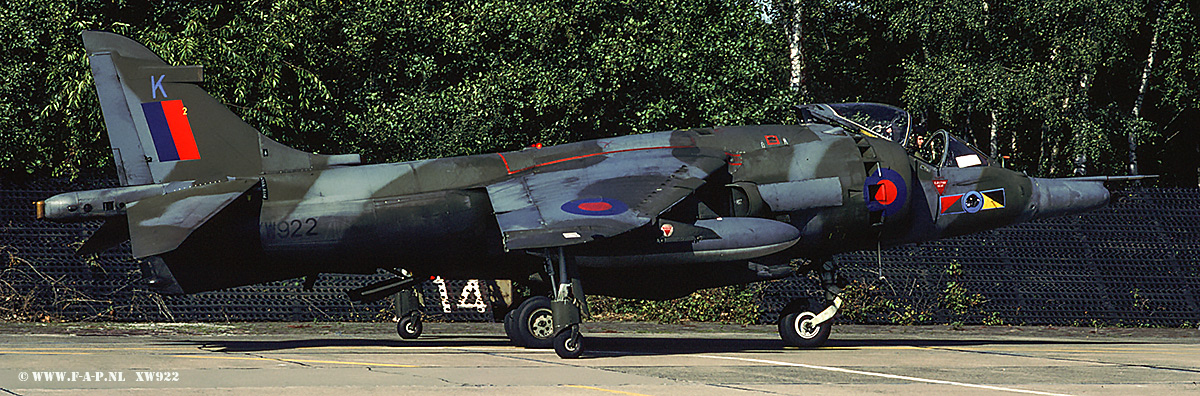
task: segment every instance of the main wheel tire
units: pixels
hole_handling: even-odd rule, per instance
[[[406,339],[416,339],[421,335],[422,329],[422,322],[419,315],[411,315],[401,318],[397,323],[397,331],[401,338]]]
[[[543,296],[537,296],[529,299],[522,304],[514,318],[516,334],[522,341],[520,346],[537,349],[548,349],[552,347],[555,327],[553,321],[553,314],[550,307],[550,299]]]
[[[582,354],[584,350],[584,338],[578,329],[578,324],[558,333],[553,340],[553,346],[556,353],[560,358],[569,359],[579,358]]]
[[[832,319],[818,325],[813,325],[811,321],[817,316],[808,310],[801,312],[785,312],[779,322],[779,333],[786,345],[804,348],[815,348],[823,346],[827,341],[831,333]]]
[[[513,342],[515,346],[522,346],[523,339],[518,336],[515,323],[516,323],[515,315],[517,310],[513,309],[504,315],[504,328],[506,336]]]

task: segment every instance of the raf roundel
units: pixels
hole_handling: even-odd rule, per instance
[[[866,178],[864,188],[864,197],[868,210],[873,212],[882,211],[884,216],[892,216],[898,213],[906,202],[907,194],[907,186],[902,176],[894,170],[886,168],[880,168]]]
[[[628,210],[628,206],[619,200],[608,198],[591,198],[587,199],[579,199],[567,202],[561,206],[561,209],[566,212],[579,215],[594,216],[610,216],[619,214]]]

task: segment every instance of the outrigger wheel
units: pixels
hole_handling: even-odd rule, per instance
[[[580,357],[584,351],[583,338],[578,328],[577,324],[559,332],[553,339],[553,346],[556,353],[559,357],[572,359]]]
[[[410,287],[399,291],[394,296],[396,309],[396,313],[400,318],[397,324],[397,332],[402,339],[416,339],[422,334],[422,324],[421,311],[422,305],[420,296],[415,288]]]
[[[397,322],[397,331],[401,338],[406,339],[416,339],[421,335],[422,329],[422,323],[420,315],[417,313],[412,313],[405,316]]]

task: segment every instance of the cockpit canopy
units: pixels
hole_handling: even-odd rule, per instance
[[[819,122],[842,127],[848,131],[862,134],[872,137],[886,139],[904,145],[907,141],[912,128],[911,117],[905,110],[890,105],[875,103],[837,103],[835,104],[812,104],[796,106],[801,122]]]
[[[964,168],[990,165],[989,157],[970,145],[956,138],[945,130],[938,130],[932,134],[922,147],[919,147],[916,156],[938,167],[953,167]]]
[[[910,136],[918,137],[912,146],[917,148],[913,153],[918,158],[938,167],[955,167],[962,168],[991,165],[989,157],[973,147],[956,138],[944,130],[939,130],[924,139],[924,130],[922,126],[912,124],[910,114],[904,110],[890,105],[875,103],[838,103],[834,104],[814,104],[800,105],[795,107],[801,123],[819,123],[842,127],[845,131],[877,138],[886,139],[906,147]]]

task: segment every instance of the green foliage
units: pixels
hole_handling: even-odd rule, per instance
[[[951,127],[985,150],[1014,157],[1008,163],[1031,174],[1046,176],[1070,175],[1075,157],[1085,155],[1089,160],[1089,173],[1119,173],[1126,169],[1128,154],[1127,135],[1133,135],[1140,145],[1159,146],[1181,130],[1176,117],[1194,120],[1199,116],[1194,100],[1175,95],[1197,89],[1194,43],[1197,38],[1195,20],[1185,21],[1183,15],[1197,12],[1181,1],[1086,0],[1006,3],[954,1],[928,5],[928,12],[910,12],[923,7],[884,2],[884,7],[897,7],[902,23],[895,25],[895,33],[921,47],[904,61],[908,86],[903,97],[912,109],[929,111],[931,126]],[[1142,148],[1140,161],[1144,171],[1164,173],[1175,182],[1194,186],[1195,163],[1163,157],[1160,149]],[[1155,31],[1163,32],[1154,53],[1158,60],[1151,71],[1146,98],[1139,117],[1133,111]],[[1184,150],[1195,151],[1200,140],[1192,139]],[[989,136],[992,127],[997,127],[996,137]]]
[[[741,285],[701,290],[682,298],[664,301],[642,301],[599,296],[588,296],[588,304],[594,318],[604,320],[652,321],[662,323],[677,323],[690,321],[753,324],[758,322],[760,313],[757,298],[760,287],[756,285]]]
[[[888,291],[886,282],[871,282],[853,281],[843,289],[843,299],[845,303],[839,312],[844,317],[855,323],[878,323],[904,325],[932,324],[941,320],[958,325],[967,322],[981,322],[988,325],[1003,325],[1004,321],[998,312],[989,311],[985,309],[986,298],[981,294],[973,293],[958,281],[963,272],[963,266],[955,260],[947,264],[942,277],[938,278],[932,285],[936,290],[934,298],[925,297],[906,299],[887,298]],[[918,290],[913,292],[926,295]]]
[[[929,324],[934,320],[937,307],[925,301],[907,302],[883,297],[885,290],[877,283],[868,284],[855,280],[844,288],[842,296],[844,303],[838,314],[855,323],[879,323],[909,325]]]
[[[1190,185],[1195,179],[1197,137],[1184,129],[1200,121],[1197,8],[1181,0],[1098,0],[1004,3],[956,0],[928,3],[897,0],[832,1],[774,2],[702,0],[693,2],[472,0],[442,2],[330,1],[180,2],[28,0],[0,7],[0,164],[2,175],[74,175],[81,171],[112,168],[90,74],[78,35],[84,29],[110,30],[143,41],[173,64],[205,64],[205,88],[270,137],[301,149],[325,153],[362,152],[369,161],[393,161],[475,153],[683,127],[779,122],[786,106],[809,101],[878,101],[908,106],[933,129],[946,126],[986,150],[1013,157],[1008,164],[1039,176],[1069,174],[1076,155],[1088,155],[1091,173],[1122,171],[1128,151],[1127,134],[1138,139],[1144,170],[1168,174],[1165,182]],[[799,10],[806,79],[802,91],[789,90],[788,30]],[[1152,39],[1157,32],[1156,60],[1139,117],[1132,112]]]
[[[593,2],[488,1],[410,2],[365,1],[354,4],[332,1],[214,2],[157,2],[30,0],[0,9],[0,50],[6,54],[0,85],[0,168],[7,174],[72,175],[81,170],[109,167],[107,141],[78,32],[87,29],[114,31],[147,44],[169,63],[206,65],[204,88],[271,138],[304,150],[328,153],[361,152],[371,161],[394,161],[514,149],[536,142],[551,143],[684,127],[762,122],[765,108],[796,102],[777,69],[785,55],[772,26],[762,22],[755,3],[708,0],[676,4],[645,1]]]

